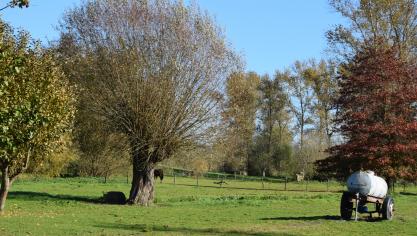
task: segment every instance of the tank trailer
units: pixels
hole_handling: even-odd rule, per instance
[[[371,219],[373,213],[378,213],[378,216],[390,221],[393,217],[394,209],[394,199],[390,196],[387,195],[388,186],[384,179],[375,175],[373,171],[357,171],[350,175],[347,181],[347,185],[348,191],[343,192],[340,204],[340,210],[341,218],[345,220],[350,220],[354,211],[355,213],[355,220],[358,220],[358,213],[363,213],[370,214]],[[369,203],[375,205],[375,208],[371,210],[368,207]]]

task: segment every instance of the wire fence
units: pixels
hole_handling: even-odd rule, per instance
[[[193,171],[179,168],[162,167],[164,175],[163,181],[156,179],[157,183],[178,185],[200,187],[232,189],[259,190],[274,191],[332,192],[342,192],[347,190],[346,183],[329,179],[330,180],[321,181],[305,179],[302,181],[296,181],[296,178],[289,178],[284,176],[278,177],[273,177],[251,176],[236,174],[232,174],[216,172],[208,172],[201,175],[195,175]],[[124,175],[118,175],[107,178],[99,177],[82,177],[60,178],[52,178],[34,175],[26,174],[19,177],[16,182],[35,181],[51,181],[58,182],[73,181],[75,178],[80,184],[85,183],[120,183],[130,185],[132,175],[131,170]],[[390,189],[390,193],[400,193],[417,195],[417,186],[416,182],[398,181],[393,189]]]
[[[164,181],[166,183],[202,187],[210,187],[221,188],[240,189],[264,190],[285,191],[293,191],[316,192],[342,192],[347,190],[345,181],[338,181],[330,179],[323,181],[305,179],[301,181],[296,181],[295,178],[289,178],[284,176],[278,177],[246,176],[246,175],[221,173],[217,172],[208,172],[201,175],[195,175],[193,171],[179,168],[174,168],[164,167],[163,169],[166,177]],[[405,192],[409,190],[412,192],[416,192],[416,182],[413,183],[401,181],[396,184],[395,188],[389,190],[392,192]]]
[[[345,190],[345,183],[328,180],[323,182],[317,181],[304,180],[299,182],[285,176],[277,177],[250,176],[237,174],[233,174],[214,172],[207,172],[201,175],[195,175],[193,171],[179,168],[171,168],[163,167],[165,178],[164,183],[202,187],[212,187],[219,188],[240,189],[264,190],[287,191],[295,191],[318,192],[339,192]]]

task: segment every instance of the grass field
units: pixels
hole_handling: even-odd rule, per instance
[[[393,221],[369,220],[364,214],[359,222],[339,220],[339,210],[340,192],[344,187],[336,183],[330,183],[328,193],[326,183],[309,183],[306,188],[306,184],[289,183],[285,192],[283,184],[265,183],[264,187],[258,182],[246,182],[230,180],[221,188],[213,180],[199,179],[199,187],[194,186],[197,180],[190,178],[177,178],[174,186],[172,178],[166,178],[163,183],[156,183],[156,201],[152,207],[125,206],[100,204],[97,200],[105,191],[122,191],[128,194],[129,186],[124,179],[115,179],[105,184],[100,180],[92,178],[56,179],[35,180],[31,179],[20,180],[13,185],[9,196],[4,214],[0,216],[0,235],[152,235],[355,235],[417,235],[417,187],[407,187],[406,192],[394,194],[396,212]],[[403,191],[402,187],[398,192]]]

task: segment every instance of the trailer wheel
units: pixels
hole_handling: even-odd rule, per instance
[[[340,210],[341,218],[344,220],[350,220],[352,216],[353,207],[353,203],[351,200],[351,194],[348,192],[343,192],[343,193],[340,204]]]
[[[383,219],[390,220],[392,220],[394,211],[394,200],[391,196],[387,196],[384,200],[382,206],[382,210],[381,208]]]

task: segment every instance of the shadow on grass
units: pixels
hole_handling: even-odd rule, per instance
[[[400,192],[401,195],[413,196],[417,196],[417,193],[404,192]]]
[[[59,194],[55,195],[43,192],[20,191],[19,191],[11,191],[13,192],[9,192],[8,197],[13,199],[34,200],[46,200],[53,199],[60,200],[75,201],[89,203],[103,203],[101,199],[102,198],[94,198],[83,196],[63,195]]]
[[[292,220],[308,221],[325,220],[339,220],[341,219],[340,216],[323,215],[321,216],[306,216],[288,217],[279,217],[263,218],[259,219],[262,220],[283,220],[281,221]]]
[[[165,225],[157,225],[135,224],[113,224],[108,224],[96,225],[96,227],[103,228],[119,230],[124,230],[137,231],[141,233],[148,232],[150,233],[155,232],[172,233],[184,235],[193,234],[204,234],[227,235],[231,235],[264,236],[273,236],[277,235],[290,236],[294,236],[295,234],[282,233],[266,232],[255,232],[239,230],[227,230],[212,228],[201,228],[203,229],[196,228],[176,227],[172,227]]]
[[[342,221],[341,217],[339,216],[323,215],[321,216],[308,216],[288,217],[279,217],[263,218],[259,219],[262,220],[272,220],[283,221],[292,220],[307,221],[326,220]],[[359,216],[358,221],[375,222],[380,222],[384,220],[380,217],[360,217]],[[353,217],[350,221],[354,221]]]
[[[264,188],[253,188],[235,187],[225,186],[219,187],[221,186],[200,185],[199,186],[192,184],[179,184],[167,183],[170,185],[186,186],[193,187],[213,188],[220,189],[229,189],[248,190],[257,190],[255,191],[264,190],[269,191],[288,192],[307,192],[326,193],[337,193],[344,192],[341,190],[328,190],[330,191],[322,190],[312,190],[308,189],[307,191],[299,189],[290,189],[284,190],[284,189]]]

